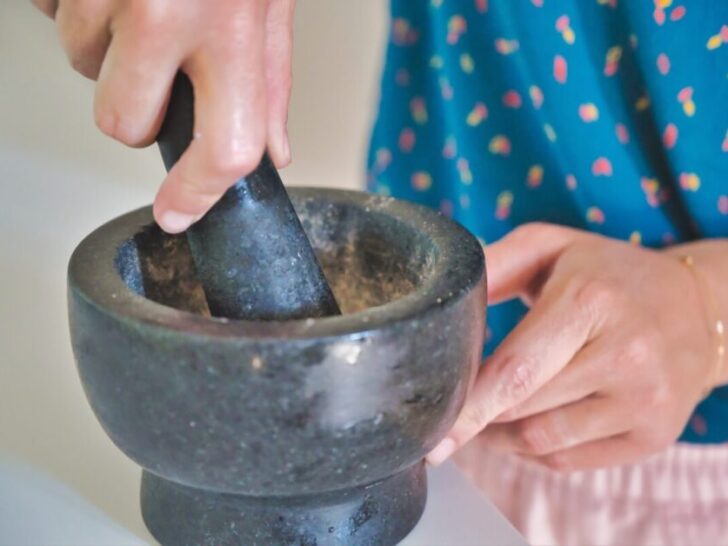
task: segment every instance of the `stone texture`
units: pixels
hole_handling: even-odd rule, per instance
[[[117,446],[145,469],[144,512],[148,526],[165,545],[180,544],[170,528],[184,528],[192,543],[205,535],[209,544],[393,544],[417,522],[424,502],[424,486],[414,469],[453,423],[480,360],[484,332],[485,280],[483,257],[478,241],[455,223],[430,210],[400,201],[354,192],[295,188],[290,195],[344,314],[340,316],[283,321],[228,320],[206,316],[185,238],[166,235],[154,227],[149,207],[113,219],[86,238],[75,251],[69,266],[69,311],[73,346],[86,395],[105,429]],[[351,534],[344,525],[362,505],[345,501],[369,485],[375,511]],[[241,515],[235,540],[213,542],[212,536],[228,536],[235,511]],[[322,532],[325,518],[338,521],[334,533]],[[399,475],[412,478],[389,488],[385,484]],[[317,523],[307,527],[300,518],[308,512]],[[209,511],[189,497],[204,498]],[[261,503],[275,510],[260,511]],[[231,500],[235,509],[222,509]],[[276,526],[279,516],[288,524]]]

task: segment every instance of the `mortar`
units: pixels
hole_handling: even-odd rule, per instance
[[[69,263],[69,312],[73,348],[85,393],[103,428],[117,446],[143,468],[141,504],[145,524],[162,544],[178,546],[283,545],[386,545],[398,543],[418,521],[426,501],[426,477],[423,456],[442,439],[458,414],[481,357],[485,314],[485,277],[483,255],[479,242],[463,228],[434,211],[402,201],[357,192],[292,188],[290,196],[343,313],[339,316],[282,321],[246,321],[210,317],[185,237],[165,235],[153,222],[150,206],[125,214],[97,229],[79,244]]]

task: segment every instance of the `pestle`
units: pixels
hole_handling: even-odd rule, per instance
[[[266,151],[254,172],[237,181],[207,213],[204,217],[189,228],[186,233],[199,278],[204,290],[213,316],[241,319],[280,320],[323,316],[340,314],[340,310],[278,173]],[[191,81],[180,71],[174,81],[167,111],[157,139],[165,166],[169,171],[191,142],[194,122],[194,94]]]

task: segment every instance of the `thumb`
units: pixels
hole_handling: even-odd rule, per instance
[[[487,274],[488,280],[488,304],[492,305],[518,297],[530,298],[535,293],[537,288],[548,274],[553,264],[562,252],[570,245],[588,235],[575,229],[546,223],[529,223],[518,227],[496,242],[486,247]]]

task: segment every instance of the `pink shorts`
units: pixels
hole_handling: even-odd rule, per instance
[[[639,464],[585,472],[559,473],[513,455],[488,451],[472,444],[455,457],[461,468],[490,498],[532,545],[589,546],[595,545],[634,546],[642,545],[715,546],[728,545],[728,444],[713,445],[677,444]]]

